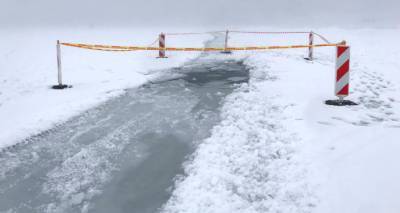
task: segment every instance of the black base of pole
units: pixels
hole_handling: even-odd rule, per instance
[[[338,106],[349,106],[358,105],[358,104],[352,101],[348,100],[329,100],[325,101],[325,104],[329,105]]]
[[[72,85],[58,84],[60,85],[54,85],[50,88],[55,89],[61,89],[72,88]]]
[[[226,54],[231,54],[233,52],[231,51],[221,51],[221,53]]]
[[[313,59],[308,57],[306,57],[303,59],[310,61],[314,60]]]

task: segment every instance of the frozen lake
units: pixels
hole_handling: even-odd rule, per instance
[[[113,99],[74,118],[65,123],[10,148],[3,150],[0,155],[0,212],[135,212],[139,213],[156,212],[169,198],[174,186],[174,180],[183,174],[183,163],[187,161],[199,142],[209,136],[211,128],[219,121],[219,111],[224,98],[241,84],[249,80],[249,71],[241,61],[227,60],[212,60],[201,57],[180,68],[166,70],[164,75],[157,80],[134,89],[127,90],[125,94]]]

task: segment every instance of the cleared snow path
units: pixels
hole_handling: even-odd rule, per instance
[[[242,62],[235,60],[216,60],[200,57],[181,68],[168,70],[162,78],[136,89],[130,89],[124,94],[82,114],[63,124],[14,146],[3,150],[0,155],[0,212],[156,212],[169,199],[176,177],[183,173],[182,164],[193,151],[197,142],[209,136],[211,128],[219,121],[219,110],[223,99],[242,83],[249,81],[249,72]]]

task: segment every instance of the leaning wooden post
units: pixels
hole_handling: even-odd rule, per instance
[[[228,50],[228,44],[229,34],[229,30],[226,30],[225,37],[224,47],[224,51],[220,52],[222,53],[229,54],[232,52]]]
[[[55,85],[51,87],[54,89],[61,89],[68,88],[68,85],[64,85],[62,82],[62,71],[61,54],[61,45],[59,40],[57,40],[56,48],[57,52],[57,59],[58,79],[58,85]]]

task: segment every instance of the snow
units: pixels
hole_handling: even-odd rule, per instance
[[[331,28],[314,30],[334,42],[345,40],[351,45],[351,94],[348,99],[358,102],[358,106],[335,107],[324,105],[325,100],[334,99],[334,47],[314,49],[315,61],[307,61],[302,58],[306,55],[306,49],[234,53],[232,56],[213,54],[207,57],[241,60],[252,69],[249,85],[243,85],[225,100],[221,116],[222,122],[213,128],[211,137],[198,144],[196,151],[184,165],[185,175],[177,180],[171,199],[163,207],[161,212],[219,212],[344,212],[400,212],[400,204],[397,193],[400,189],[399,141],[400,131],[400,64],[398,60],[400,53],[399,29],[340,29]],[[55,40],[121,44],[150,44],[159,33],[153,30],[83,29],[78,32],[64,29],[56,31],[24,31],[2,30],[0,57],[0,130],[0,148],[9,146],[29,136],[40,132],[110,98],[122,93],[124,89],[140,85],[154,77],[164,69],[181,65],[190,59],[196,57],[199,53],[167,53],[169,58],[165,60],[155,60],[156,52],[112,53],[95,52],[71,48],[63,48],[64,83],[72,84],[74,88],[61,91],[50,90],[48,87],[56,82]],[[297,35],[251,35],[230,33],[230,46],[301,44],[307,43],[307,34]],[[167,45],[200,46],[211,36],[206,35],[176,40],[167,38]],[[254,31],[280,31],[281,29],[250,28]],[[290,29],[296,31],[305,29]]]

